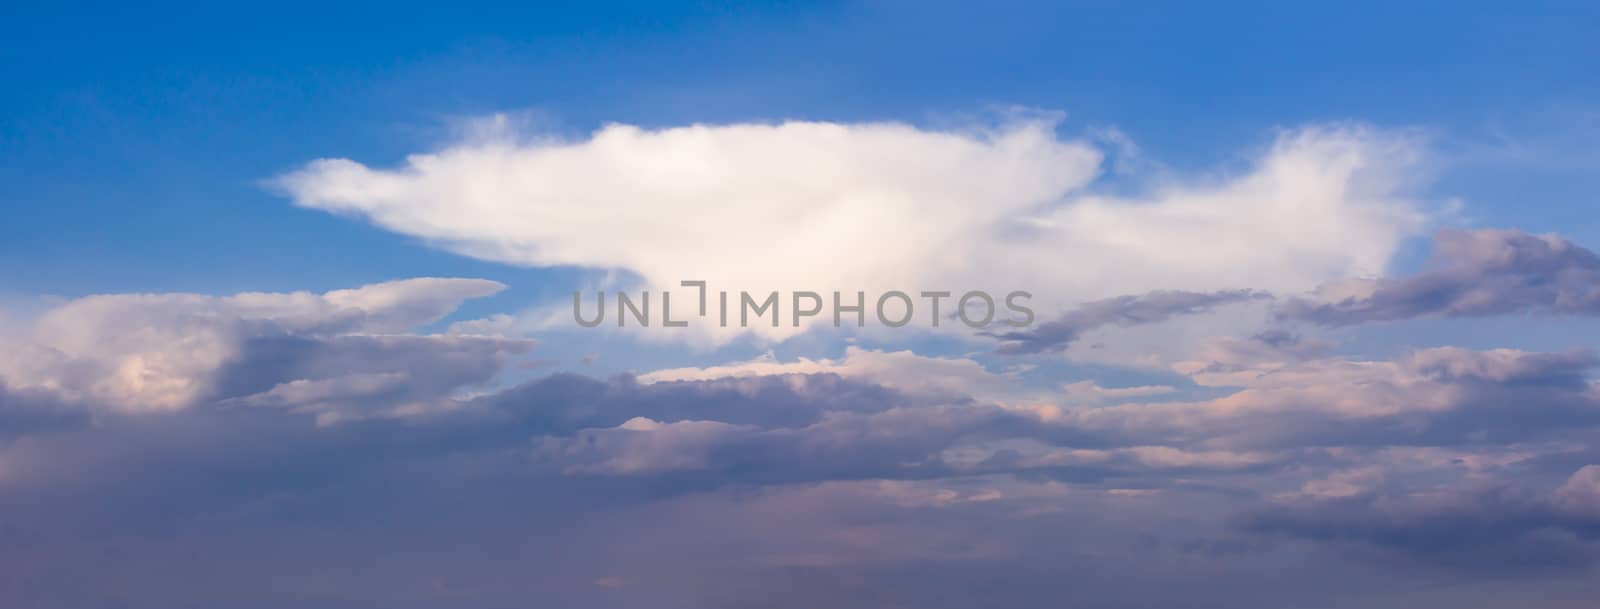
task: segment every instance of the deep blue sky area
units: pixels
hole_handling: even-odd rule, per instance
[[[1334,119],[1416,127],[1451,145],[1432,192],[1466,201],[1471,222],[1564,232],[1579,240],[1600,238],[1600,227],[1589,219],[1600,159],[1588,143],[1600,134],[1600,47],[1594,3],[1462,3],[1225,3],[1009,3],[872,2],[803,4],[531,3],[518,7],[298,4],[50,9],[11,4],[0,17],[0,294],[75,296],[94,292],[330,289],[403,276],[462,275],[501,279],[531,298],[548,272],[516,269],[442,253],[355,221],[295,208],[261,183],[318,157],[345,157],[383,166],[448,142],[461,120],[495,112],[523,112],[537,128],[576,136],[612,120],[650,126],[778,119],[895,120],[937,125],[1013,105],[1067,111],[1066,132],[1113,125],[1130,135],[1148,156],[1180,171],[1223,170],[1269,140],[1273,128]]]

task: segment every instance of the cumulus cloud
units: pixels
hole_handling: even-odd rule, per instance
[[[1578,355],[1444,352],[1420,354],[1390,365],[1358,364],[1369,375],[1352,383],[1331,361],[1257,384],[1286,392],[1250,415],[1227,418],[1228,398],[1190,402],[1165,412],[1160,405],[1088,407],[1045,416],[1023,409],[898,391],[828,371],[720,375],[683,370],[646,383],[627,375],[602,380],[562,373],[483,395],[423,418],[367,418],[319,428],[284,409],[189,409],[163,417],[108,414],[98,426],[33,430],[0,448],[0,517],[13,526],[0,552],[8,587],[55,606],[90,606],[128,591],[100,585],[119,573],[141,573],[133,604],[221,603],[242,590],[272,600],[428,607],[460,603],[509,604],[537,588],[574,606],[748,604],[782,596],[787,577],[860,577],[861,585],[810,591],[831,606],[873,606],[868,598],[914,601],[886,572],[929,569],[960,581],[974,569],[1012,572],[1025,607],[1040,587],[1087,569],[1127,581],[1148,581],[1148,561],[1194,566],[1195,581],[1220,582],[1209,590],[1231,606],[1277,606],[1293,596],[1236,597],[1212,569],[1288,562],[1303,565],[1305,582],[1367,580],[1348,560],[1306,557],[1271,540],[1372,544],[1451,566],[1450,550],[1522,548],[1524,564],[1583,565],[1596,476],[1586,468],[1531,499],[1501,493],[1493,503],[1460,486],[1438,487],[1454,499],[1375,500],[1398,463],[1432,479],[1467,466],[1498,477],[1517,474],[1531,458],[1490,455],[1488,446],[1538,454],[1530,439],[1492,436],[1439,456],[1379,455],[1360,446],[1398,441],[1370,432],[1324,438],[1317,449],[1294,441],[1246,446],[1229,441],[1247,429],[1279,430],[1299,408],[1352,386],[1411,383],[1404,394],[1362,393],[1361,399],[1390,399],[1391,409],[1430,391],[1448,393],[1469,409],[1471,393],[1449,391],[1454,383],[1540,419],[1546,438],[1597,425],[1565,413],[1549,387],[1577,393],[1586,360]],[[357,582],[327,588],[316,583],[339,562],[369,564]],[[302,402],[329,397],[313,382],[273,390]],[[733,591],[694,573],[737,571],[743,583]],[[1581,541],[1547,544],[1537,531],[1552,526]],[[233,584],[218,588],[184,585],[180,573]],[[1448,538],[1491,525],[1481,545]],[[481,557],[484,549],[519,556],[516,569],[500,570],[505,556]],[[50,573],[70,573],[86,586],[58,587]],[[1061,547],[1108,548],[1110,553],[1060,554]],[[625,588],[594,589],[603,577],[629,582]],[[1444,417],[1450,413],[1420,404],[1410,413]],[[1129,597],[1114,586],[1096,593],[1110,600]],[[193,552],[235,560],[186,561]],[[383,377],[354,379],[379,392]],[[245,576],[273,573],[271,588]],[[669,556],[648,554],[664,544],[679,548]],[[1380,413],[1341,413],[1370,421]]]
[[[711,290],[739,291],[984,289],[1033,291],[1042,305],[1056,310],[1077,302],[1157,290],[1201,291],[1255,289],[1300,293],[1330,279],[1379,273],[1402,238],[1423,227],[1420,204],[1405,193],[1421,149],[1411,135],[1352,125],[1314,126],[1284,132],[1241,173],[1220,180],[1151,184],[1145,197],[1096,196],[1090,189],[1104,154],[1089,142],[1060,138],[1053,117],[1022,117],[987,128],[938,131],[903,124],[798,122],[694,126],[650,129],[614,123],[578,140],[505,135],[464,141],[433,152],[412,155],[398,168],[374,168],[349,159],[320,159],[275,181],[300,206],[363,217],[380,226],[471,256],[529,266],[569,265],[630,271],[651,289],[679,289],[682,280],[706,280]],[[800,331],[786,326],[753,330],[782,338]],[[700,323],[726,339],[735,332]]]
[[[468,297],[494,292],[497,283],[422,279],[323,294],[109,296],[65,303],[28,326],[28,349],[56,355],[7,364],[0,395],[0,603],[57,607],[227,605],[241,594],[282,605],[510,606],[537,592],[568,607],[785,605],[799,595],[828,607],[939,606],[943,597],[895,578],[937,576],[936,589],[953,596],[1000,576],[1016,606],[1047,606],[1060,582],[1110,604],[1172,606],[1166,592],[1129,596],[1125,584],[1163,592],[1172,583],[1228,607],[1285,606],[1307,587],[1362,584],[1377,599],[1394,581],[1331,549],[1358,545],[1441,568],[1443,578],[1496,561],[1458,561],[1455,552],[1488,552],[1522,567],[1593,568],[1596,480],[1593,434],[1600,433],[1600,393],[1589,378],[1599,363],[1592,353],[1422,348],[1389,360],[1343,357],[1281,330],[1216,342],[1167,374],[1172,384],[1114,382],[1099,375],[1068,385],[1038,367],[987,368],[974,359],[852,347],[836,358],[750,361],[595,378],[562,372],[503,388],[488,383],[532,342],[495,337],[496,317],[439,334],[417,334]],[[129,358],[184,363],[159,369],[189,391],[152,393],[103,382]],[[1283,590],[1245,586],[1230,573],[1257,573],[1264,567],[1295,580]],[[1170,310],[1134,300],[1135,314],[1102,318],[1144,320]],[[1462,607],[1497,606],[1499,600],[1428,597]],[[367,565],[331,586],[327,573]]]
[[[1474,317],[1524,312],[1575,315],[1600,315],[1600,255],[1554,235],[1532,235],[1516,230],[1441,230],[1433,238],[1433,256],[1425,270],[1414,275],[1389,279],[1352,279],[1321,285],[1313,297],[1295,299],[1283,304],[1283,316],[1333,326],[1432,317]]]

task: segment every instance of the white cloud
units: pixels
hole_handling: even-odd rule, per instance
[[[294,339],[313,343],[322,355],[312,372],[318,379],[282,378],[284,384],[261,397],[276,403],[335,391],[343,397],[419,381],[415,373],[432,374],[437,380],[472,377],[467,361],[494,362],[532,346],[530,341],[441,337],[394,336],[440,319],[467,299],[495,294],[505,286],[490,280],[419,278],[322,293],[249,293],[220,297],[192,294],[128,294],[92,296],[67,302],[45,312],[16,336],[0,341],[0,382],[15,388],[46,391],[66,400],[122,411],[174,410],[214,393],[224,371],[248,361],[263,367],[240,372],[264,383],[285,365],[286,354],[252,354],[245,349],[252,340]],[[462,361],[403,362],[403,350],[416,359],[453,355]],[[296,352],[300,359],[316,357],[314,353]],[[341,382],[333,379],[345,372],[353,375]]]
[[[677,287],[681,280],[707,280],[712,290],[797,291],[1029,289],[1044,314],[1080,301],[1159,289],[1200,290],[1252,288],[1294,293],[1334,278],[1380,273],[1401,239],[1421,229],[1425,219],[1404,191],[1421,153],[1410,135],[1357,126],[1318,126],[1285,132],[1240,175],[1199,184],[1163,183],[1138,198],[1095,196],[1085,190],[1101,170],[1102,152],[1089,143],[1057,137],[1053,119],[1025,118],[980,131],[935,131],[902,124],[796,122],[649,129],[612,124],[579,141],[483,137],[410,158],[399,168],[372,168],[348,159],[320,159],[276,181],[300,206],[362,216],[379,225],[472,256],[521,265],[570,265],[631,271],[652,289],[677,288],[677,302],[692,303],[696,292]],[[785,325],[752,329],[774,339],[797,332]],[[737,332],[705,323],[723,341]]]

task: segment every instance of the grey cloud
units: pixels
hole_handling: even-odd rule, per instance
[[[1206,596],[1218,607],[1282,607],[1305,587],[1364,581],[1380,598],[1384,579],[1350,562],[1306,557],[1253,536],[1300,538],[1269,519],[1240,532],[1226,527],[1228,513],[1255,505],[1253,484],[1307,460],[1227,464],[1225,454],[1203,454],[1211,437],[1148,435],[1127,419],[1108,430],[1082,425],[1070,416],[1054,422],[982,403],[934,401],[827,374],[641,384],[626,375],[607,380],[558,374],[414,418],[361,419],[317,428],[309,417],[278,409],[191,409],[167,414],[105,414],[98,425],[28,436],[0,450],[0,462],[12,474],[0,480],[1,576],[17,606],[90,607],[117,601],[133,606],[272,604],[304,606],[515,607],[531,594],[570,607],[825,606],[960,606],[990,585],[1014,607],[1043,606],[1067,589],[1099,606],[1168,607],[1184,594],[1128,592],[1128,586]],[[1440,355],[1400,367],[1454,381],[1567,383],[1552,370],[1582,362],[1439,363]],[[1238,582],[1202,565],[1252,572],[1271,566],[1297,584],[1235,592]],[[1590,505],[1586,481],[1563,495],[1565,505]],[[1154,440],[1174,449],[1142,457],[1132,448]],[[940,579],[925,590],[895,584],[935,575]],[[1059,452],[1091,447],[1088,461],[1064,460]],[[966,465],[950,453],[970,450],[979,460]],[[132,591],[113,584],[129,576],[142,582]],[[614,577],[621,587],[594,587],[594,580]]]
[[[13,389],[0,382],[0,445],[6,440],[39,432],[77,428],[87,424],[90,420],[90,412],[61,403],[45,392]]]
[[[1391,361],[1344,361],[1290,335],[1270,332],[1218,353],[1240,378],[1216,397],[1066,410],[893,388],[832,374],[800,374],[644,383],[626,374],[606,379],[560,373],[466,399],[460,389],[480,386],[532,343],[484,336],[421,336],[371,331],[434,316],[442,305],[426,304],[369,326],[311,313],[307,324],[236,324],[249,312],[211,309],[210,321],[152,323],[173,336],[227,329],[222,358],[197,360],[177,377],[197,382],[184,407],[151,411],[68,400],[42,388],[0,385],[0,604],[28,608],[223,606],[518,607],[534,596],[563,607],[956,607],[983,601],[1017,607],[1056,606],[1065,594],[1091,606],[1164,608],[1196,598],[1219,608],[1300,606],[1308,589],[1352,607],[1394,603],[1488,609],[1535,590],[1550,599],[1588,599],[1561,574],[1592,567],[1600,476],[1586,447],[1600,428],[1591,354],[1425,348]],[[1436,566],[1438,580],[1469,585],[1486,562],[1454,561],[1457,552],[1491,553],[1501,567],[1565,567],[1474,595],[1449,586],[1416,593],[1415,582],[1323,548],[1356,545]],[[1192,299],[1125,301],[1095,319],[1136,324],[1204,305]],[[91,364],[166,358],[159,344],[112,344],[115,359],[57,348]],[[1347,471],[1370,472],[1375,482],[1338,477]],[[1558,467],[1565,480],[1540,485]],[[1273,582],[1239,575],[1268,571]]]
[[[207,376],[207,399],[226,406],[271,406],[323,413],[326,420],[392,412],[401,407],[427,408],[450,402],[457,390],[489,382],[510,360],[534,348],[531,340],[475,336],[342,335],[321,337],[281,336],[252,337],[241,341],[233,357]]]
[[[1297,501],[1255,511],[1238,517],[1237,524],[1246,530],[1312,540],[1356,544],[1396,554],[1402,557],[1473,568],[1524,569],[1535,567],[1586,565],[1600,558],[1600,511],[1591,501],[1594,465],[1577,472],[1563,487],[1545,493],[1509,481],[1439,489],[1390,489],[1341,498]]]
[[[1449,446],[1488,441],[1506,443],[1549,437],[1600,424],[1600,395],[1587,379],[1598,363],[1594,354],[1585,350],[1545,353],[1510,350],[1476,351],[1449,347],[1417,350],[1392,361],[1368,362],[1322,359],[1283,362],[1241,374],[1237,391],[1211,400],[1113,406],[1067,413],[1067,425],[1119,435],[1122,440],[1163,445],[1197,443],[1235,450],[1271,450],[1306,447],[1398,445],[1403,446]],[[1199,374],[1211,374],[1205,365]]]
[[[642,384],[630,375],[620,375],[607,380],[563,372],[473,400],[467,412],[477,416],[526,420],[554,434],[569,435],[581,429],[616,427],[637,416],[662,422],[705,420],[764,428],[797,428],[816,424],[830,413],[877,412],[926,403],[887,388],[828,374],[734,378]]]
[[[1027,329],[987,334],[1001,341],[995,352],[1011,355],[1021,355],[1064,350],[1085,332],[1107,326],[1132,326],[1162,322],[1178,316],[1205,313],[1219,306],[1256,299],[1270,298],[1267,293],[1250,290],[1228,290],[1215,292],[1155,291],[1140,295],[1130,295],[1088,302],[1054,320]]]
[[[1600,258],[1593,252],[1554,235],[1532,235],[1516,230],[1440,230],[1433,239],[1433,254],[1424,271],[1401,278],[1350,280],[1323,285],[1314,297],[1287,300],[1279,311],[1284,317],[1333,326],[1434,317],[1474,317],[1526,312],[1587,316],[1600,314]]]

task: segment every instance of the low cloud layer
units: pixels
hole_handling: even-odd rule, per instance
[[[1218,608],[1296,606],[1310,589],[1347,607],[1394,601],[1488,609],[1536,589],[1556,607],[1587,600],[1582,586],[1600,566],[1600,395],[1593,352],[1418,348],[1390,358],[1339,356],[1283,333],[1217,338],[1168,371],[1163,385],[1066,381],[1028,365],[996,370],[970,357],[851,347],[837,358],[765,358],[600,378],[561,372],[505,386],[496,373],[537,350],[533,342],[470,334],[416,334],[462,301],[500,288],[491,282],[425,278],[320,294],[100,296],[61,304],[6,345],[50,356],[8,362],[0,376],[0,604],[20,607],[173,606],[273,606],[513,607],[533,596],[569,607],[958,607],[1000,599],[1009,607],[1053,607],[1066,595],[1093,606],[1165,608],[1192,596]],[[1216,294],[1110,300],[1084,323],[1136,323],[1254,295]],[[1399,563],[1446,584],[1424,590],[1382,565]],[[1500,578],[1492,588],[1477,586],[1487,571]]]

